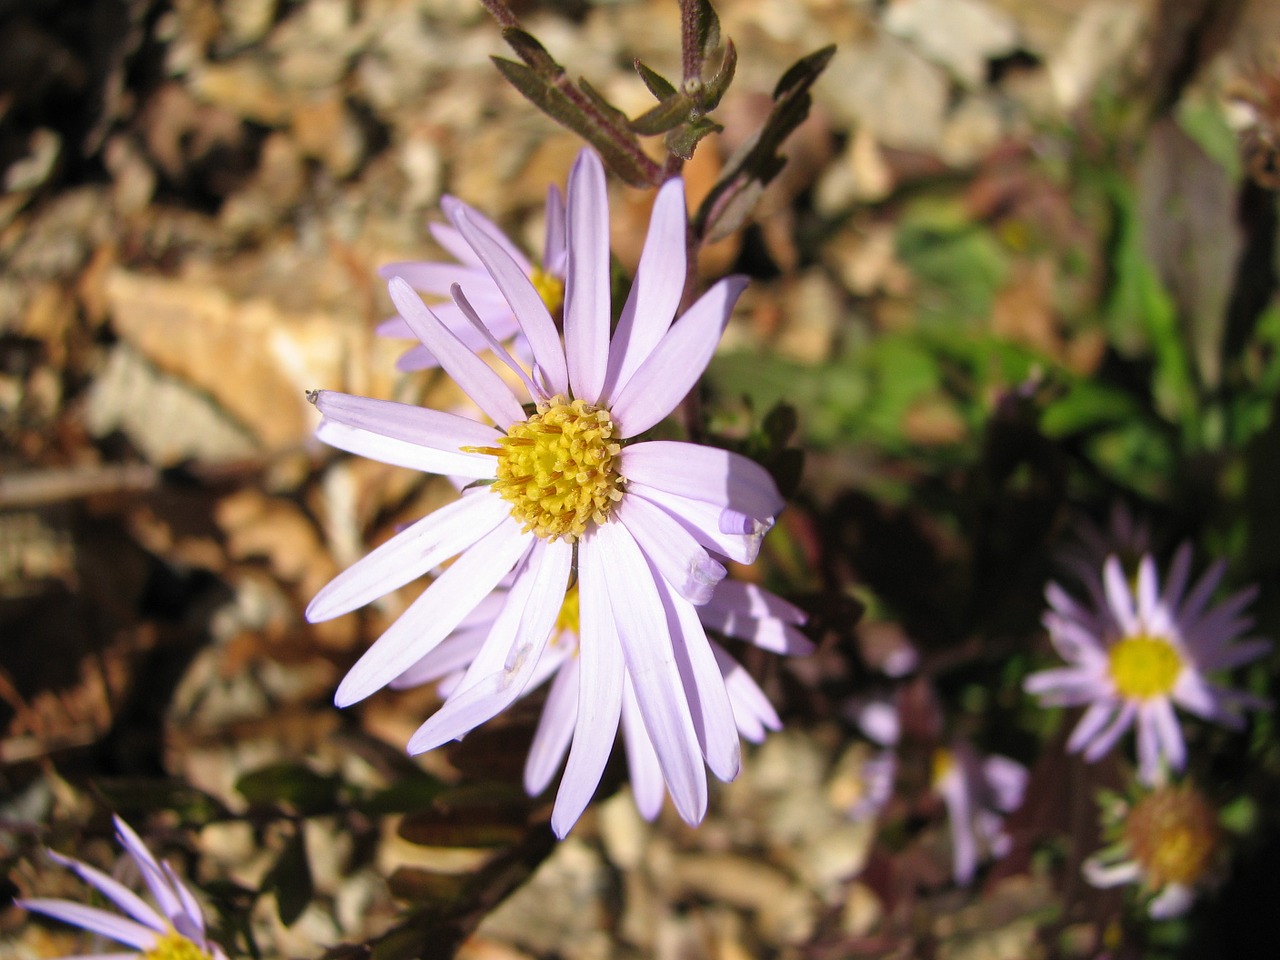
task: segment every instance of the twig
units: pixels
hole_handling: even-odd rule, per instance
[[[158,485],[159,473],[154,467],[143,464],[124,465],[95,465],[34,471],[0,477],[0,510],[44,505],[96,495],[136,492],[154,489]]]

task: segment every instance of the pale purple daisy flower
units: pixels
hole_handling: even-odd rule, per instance
[[[935,751],[933,761],[933,789],[941,796],[946,807],[952,836],[953,876],[958,884],[965,885],[972,881],[983,855],[996,859],[1004,856],[1011,848],[1011,840],[1004,831],[1004,817],[1021,805],[1029,774],[1023,765],[1005,756],[993,754],[981,758],[967,742],[957,741],[949,748],[940,748]]]
[[[1191,547],[1184,545],[1176,554],[1162,591],[1153,559],[1146,554],[1138,565],[1136,583],[1130,584],[1117,557],[1107,558],[1102,577],[1105,604],[1097,609],[1078,603],[1054,582],[1045,591],[1051,609],[1043,617],[1052,642],[1069,666],[1037,672],[1027,677],[1023,686],[1045,706],[1088,706],[1066,746],[1092,763],[1107,753],[1125,731],[1136,725],[1140,779],[1149,784],[1156,782],[1162,763],[1176,771],[1186,768],[1186,747],[1174,710],[1174,704],[1195,715],[1232,728],[1241,728],[1243,710],[1266,708],[1266,701],[1243,691],[1229,689],[1208,680],[1208,673],[1231,669],[1256,659],[1271,649],[1268,640],[1238,639],[1253,623],[1241,613],[1256,594],[1255,588],[1244,589],[1215,606],[1208,605],[1226,567],[1219,561],[1188,592],[1186,588],[1191,564]]]
[[[554,318],[558,319],[562,310],[567,257],[564,201],[558,188],[550,186],[546,200],[544,253],[540,264],[534,264],[505,233],[481,213],[453,196],[442,197],[441,208],[451,224],[432,223],[427,226],[437,243],[455,258],[457,262],[410,261],[388,264],[378,271],[383,279],[402,278],[415,289],[441,301],[431,305],[435,315],[459,339],[475,352],[487,348],[487,341],[451,299],[451,286],[457,282],[495,340],[506,342],[518,336],[521,327],[500,288],[462,232],[463,219],[486,234],[529,279]],[[425,344],[420,343],[408,349],[396,363],[403,372],[439,367],[438,359]],[[399,315],[380,324],[376,333],[390,338],[417,339],[413,328]],[[527,345],[516,343],[517,354],[526,355]]]
[[[725,679],[692,605],[706,603],[726,570],[716,555],[749,564],[783,504],[772,477],[756,463],[726,450],[683,442],[653,441],[625,444],[665,418],[697,382],[712,354],[746,279],[731,276],[715,284],[673,324],[686,276],[684,184],[672,179],[659,190],[635,282],[611,336],[608,210],[603,167],[595,153],[584,149],[569,176],[566,211],[568,245],[563,338],[529,277],[489,233],[461,214],[458,230],[491,275],[516,316],[533,360],[527,372],[486,332],[489,345],[522,381],[533,403],[527,411],[501,377],[446,327],[402,278],[392,278],[388,289],[402,317],[493,424],[406,405],[322,391],[313,397],[324,418],[317,435],[333,446],[395,464],[476,481],[459,499],[402,531],[324,587],[306,611],[312,622],[341,616],[457,557],[356,664],[338,687],[336,703],[348,706],[383,688],[451,635],[507,575],[515,571],[501,608],[458,688],[409,741],[416,754],[461,737],[514,702],[528,686],[541,663],[574,570],[580,590],[578,715],[553,822],[562,833],[575,821],[596,787],[630,695],[677,809],[686,822],[698,823],[707,807],[705,764],[722,780],[735,777],[739,764],[738,734]],[[479,331],[484,327],[456,283],[454,301]]]
[[[133,830],[118,815],[114,820],[119,841],[140,872],[155,901],[158,910],[116,879],[85,863],[50,851],[49,856],[58,863],[71,869],[124,912],[126,917],[69,900],[37,898],[16,900],[18,905],[29,911],[43,914],[125,944],[135,952],[112,952],[88,955],[78,960],[124,960],[131,957],[141,957],[145,960],[227,960],[221,948],[208,939],[202,911],[194,896],[168,864],[157,860]]]
[[[550,679],[550,687],[525,767],[524,786],[530,795],[542,794],[560,768],[573,738],[578,719],[580,630],[580,597],[577,585],[567,591],[551,638],[522,697]],[[679,596],[669,597],[671,604],[695,612],[703,627],[782,655],[808,655],[814,646],[797,628],[807,618],[798,608],[756,585],[725,580],[706,603],[695,607]],[[389,685],[397,689],[438,681],[438,692],[447,698],[457,690],[504,605],[509,586],[504,584],[477,606],[456,631]],[[643,817],[652,820],[660,811],[666,791],[658,757],[646,730],[629,678],[624,680],[621,720],[634,798]],[[762,742],[768,731],[781,729],[779,718],[757,683],[719,642],[707,638],[727,691],[738,735],[754,743]],[[566,799],[556,807],[561,816],[552,823],[562,836],[595,790],[595,784],[585,781],[577,785],[566,784]],[[687,667],[682,672],[686,696],[692,701],[698,697],[696,682]],[[586,797],[572,794],[586,790]]]

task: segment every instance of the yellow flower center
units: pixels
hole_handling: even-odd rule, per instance
[[[524,421],[512,425],[494,448],[465,447],[463,451],[492,454],[498,458],[497,477],[492,488],[512,504],[512,516],[522,523],[524,531],[549,540],[562,538],[572,542],[582,536],[590,523],[604,523],[614,504],[622,498],[621,480],[612,463],[622,448],[612,438],[615,428],[609,413],[578,399],[568,403],[562,395],[538,406],[537,412]]]
[[[937,787],[952,769],[955,761],[952,751],[945,748],[937,748],[933,751],[931,767],[932,786]]]
[[[559,317],[563,307],[565,285],[563,279],[534,265],[530,274],[530,279],[535,289],[554,318]]]
[[[158,938],[153,946],[141,954],[144,960],[211,960],[211,955],[185,936],[171,930],[170,932]]]
[[[1172,644],[1162,638],[1139,634],[1121,639],[1111,647],[1109,654],[1109,672],[1119,694],[1130,699],[1144,699],[1169,694],[1173,689],[1182,668],[1182,659]]]
[[[563,633],[568,632],[575,638],[579,636],[580,620],[579,590],[576,582],[566,593],[556,620],[552,636],[553,644]]]
[[[1191,887],[1207,873],[1218,845],[1220,832],[1214,811],[1199,793],[1188,785],[1158,788],[1144,797],[1131,810],[1125,823],[1124,834],[1134,860],[1143,868],[1147,885],[1155,890],[1173,882]]]

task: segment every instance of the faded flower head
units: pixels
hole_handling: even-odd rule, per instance
[[[155,908],[116,879],[83,862],[51,852],[49,856],[61,865],[68,867],[123,911],[124,916],[68,900],[36,898],[15,901],[24,909],[55,918],[117,941],[131,948],[137,954],[105,953],[91,956],[114,960],[126,956],[136,956],[149,960],[227,960],[220,947],[208,939],[201,908],[190,891],[167,863],[157,861],[136,833],[118,815],[115,819],[118,840],[141,874],[155,901]]]
[[[451,301],[451,286],[456,283],[482,319],[488,334],[501,343],[519,337],[520,325],[503,292],[461,231],[464,219],[471,229],[483,230],[514,266],[525,274],[555,320],[562,319],[567,255],[564,200],[555,185],[548,189],[545,211],[545,237],[542,262],[534,265],[514,242],[483,214],[454,197],[446,196],[440,202],[449,224],[431,223],[428,228],[436,242],[455,258],[456,262],[411,261],[388,264],[378,271],[386,281],[400,276],[414,289],[433,298],[432,309],[438,319],[465,344],[477,351],[487,348],[485,334],[473,326],[457,304]],[[405,371],[438,367],[439,361],[425,344],[419,343],[402,354],[396,366]],[[382,336],[404,339],[417,339],[414,330],[398,315],[380,324],[376,332]],[[527,356],[527,344],[516,342],[516,354]]]
[[[331,445],[387,462],[471,481],[460,499],[412,525],[333,580],[313,600],[306,615],[315,622],[351,611],[457,557],[351,669],[336,693],[340,707],[356,702],[396,680],[465,625],[484,601],[500,605],[455,691],[410,740],[410,752],[423,752],[460,737],[514,703],[537,677],[574,575],[578,588],[577,720],[552,823],[561,836],[571,827],[594,792],[630,697],[657,758],[657,766],[681,816],[699,822],[706,807],[705,763],[722,780],[737,775],[739,738],[726,679],[694,607],[706,603],[726,573],[721,557],[749,564],[783,504],[773,480],[759,465],[730,451],[684,442],[637,440],[681,401],[704,371],[746,280],[733,276],[716,284],[673,323],[685,280],[685,202],[681,180],[670,180],[658,193],[634,286],[611,331],[608,211],[603,169],[597,155],[584,149],[570,174],[565,215],[567,246],[562,334],[531,278],[494,236],[462,211],[456,227],[515,315],[531,358],[527,370],[501,347],[458,283],[451,287],[454,304],[483,340],[520,380],[530,400],[522,404],[502,378],[397,276],[388,287],[402,318],[489,421],[325,391],[312,396],[324,418],[317,435]]]
[[[1147,554],[1138,564],[1136,581],[1131,583],[1117,557],[1108,557],[1103,569],[1101,606],[1091,607],[1077,602],[1055,583],[1045,590],[1050,609],[1043,618],[1055,648],[1070,666],[1033,673],[1025,681],[1025,690],[1039,697],[1043,706],[1088,706],[1068,741],[1068,749],[1094,762],[1107,753],[1125,731],[1136,726],[1140,778],[1149,785],[1156,782],[1162,763],[1176,771],[1186,768],[1186,747],[1174,709],[1174,704],[1195,715],[1236,729],[1243,725],[1242,711],[1264,708],[1267,702],[1246,692],[1226,688],[1208,680],[1208,675],[1253,661],[1271,649],[1268,640],[1239,639],[1252,622],[1241,614],[1257,592],[1251,588],[1238,592],[1214,607],[1209,601],[1221,580],[1225,565],[1217,562],[1188,592],[1187,584],[1191,561],[1190,546],[1183,546],[1176,554],[1162,590],[1153,559]]]
[[[1174,785],[1162,784],[1131,803],[1117,802],[1106,818],[1104,829],[1117,840],[1109,847],[1087,860],[1083,866],[1085,877],[1093,885],[1102,888],[1137,883],[1151,899],[1147,909],[1155,920],[1182,915],[1194,901],[1196,891],[1211,882],[1222,855],[1222,833],[1215,810],[1198,790],[1188,783]]]

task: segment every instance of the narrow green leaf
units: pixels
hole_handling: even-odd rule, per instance
[[[629,123],[626,114],[613,105],[584,78],[580,76],[578,86],[596,108],[618,129],[625,130]]]
[[[637,143],[634,153],[627,150],[615,138],[619,132],[609,130],[566,95],[564,91],[537,74],[534,70],[523,64],[493,56],[493,61],[505,78],[532,103],[558,123],[582,137],[597,149],[608,168],[631,186],[651,186],[649,174],[636,158],[641,155]],[[625,125],[620,129],[626,133]]]
[[[698,106],[704,113],[709,112],[717,106],[732,82],[736,70],[737,58],[736,48],[731,40],[727,40],[721,62],[713,76],[704,85],[698,101]]]
[[[704,137],[722,130],[723,126],[705,117],[700,117],[670,131],[664,139],[666,147],[669,151],[685,160],[691,159],[696,146]]]
[[[668,80],[647,66],[637,58],[633,62],[634,67],[645,85],[658,101],[664,101],[677,93],[676,87]]]
[[[661,134],[673,129],[688,119],[694,104],[685,94],[677,92],[668,99],[633,120],[629,121],[630,128],[636,133],[646,136]]]
[[[704,58],[709,58],[720,45],[720,22],[717,14],[709,0],[699,0],[696,12],[696,18],[697,28],[696,33],[699,50]]]
[[[563,67],[555,60],[536,38],[524,31],[510,26],[502,31],[503,38],[526,64],[549,81],[564,72]]]
[[[785,165],[785,158],[778,152],[784,141],[807,118],[811,102],[809,91],[834,55],[835,47],[830,45],[803,57],[784,73],[774,90],[774,105],[762,128],[727,163],[720,179],[704,200],[695,217],[695,233],[710,242],[728,235],[740,227],[750,213],[763,189]]]

